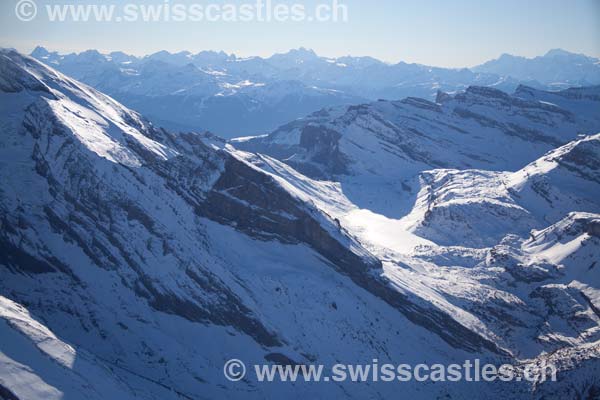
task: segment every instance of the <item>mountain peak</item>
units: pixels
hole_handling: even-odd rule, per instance
[[[554,49],[552,49],[547,52],[543,57],[547,57],[566,56],[576,56],[579,54],[572,53],[562,49],[558,48]]]
[[[312,55],[316,56],[316,54],[313,49],[308,49],[304,47],[298,47],[300,48],[290,50],[289,53],[296,54],[301,54]]]
[[[97,50],[93,49],[90,49],[79,53],[79,58],[83,60],[92,60],[101,62],[106,61],[106,57]]]
[[[502,53],[498,58],[497,60],[507,60],[517,58],[520,56],[516,56],[508,53]]]
[[[162,57],[163,57],[172,55],[173,54],[166,50],[162,50],[151,54],[145,57],[151,58]]]
[[[50,53],[47,49],[39,45],[35,47],[35,48],[30,54],[32,57],[37,58],[48,56]]]
[[[311,59],[318,58],[318,55],[311,49],[307,49],[303,47],[299,47],[298,49],[292,49],[288,51],[285,55],[293,57],[297,59],[307,60]]]

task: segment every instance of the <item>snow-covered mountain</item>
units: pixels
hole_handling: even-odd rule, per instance
[[[511,96],[488,88],[472,87],[454,96],[440,92],[437,103],[411,98],[398,102],[381,101],[360,106],[326,109],[282,127],[267,136],[232,140],[234,146],[263,154],[257,165],[264,164],[298,189],[339,221],[341,226],[384,263],[384,275],[401,290],[420,293],[469,326],[511,352],[524,357],[545,357],[543,353],[558,351],[569,365],[570,355],[581,351],[587,361],[598,350],[600,329],[597,299],[599,295],[597,261],[600,255],[598,232],[600,204],[600,134],[585,136],[600,130],[598,87],[573,89],[553,94],[522,86]],[[577,394],[562,387],[548,398],[570,398]],[[314,181],[292,170],[292,166],[328,189],[315,196]],[[582,382],[572,376],[564,380],[570,384]],[[528,156],[540,158],[528,163]],[[591,382],[586,374],[582,381]]]
[[[534,228],[540,229],[563,218],[574,210],[582,212],[594,212],[600,209],[598,194],[600,190],[600,134],[570,143],[551,152],[515,173],[474,170],[440,170],[428,171],[419,176],[422,184],[415,206],[407,219],[413,221],[410,230],[437,243],[452,244],[468,243],[493,245],[509,232],[525,236]]]
[[[600,60],[586,55],[571,53],[561,49],[549,50],[545,55],[532,58],[528,58],[504,54],[497,59],[489,61],[472,69],[472,71],[510,76],[523,82],[531,81],[555,89],[563,89],[575,86],[599,85],[600,81]]]
[[[515,90],[521,81],[538,88],[555,88],[558,82],[571,86],[599,84],[598,67],[591,58],[586,58],[586,67],[582,67],[580,56],[559,57],[560,61],[557,71],[569,71],[568,77],[545,78],[540,82],[532,81],[530,74],[538,75],[538,68],[526,74],[510,69],[488,72],[485,65],[472,70],[440,68],[408,63],[389,64],[369,57],[356,57],[326,58],[302,48],[264,58],[257,57],[241,58],[221,52],[202,52],[195,54],[187,52],[171,53],[163,51],[144,57],[136,57],[117,52],[102,54],[94,50],[64,55],[38,47],[32,53],[33,57],[115,98],[131,108],[138,110],[157,124],[174,130],[193,131],[210,130],[223,137],[243,136],[269,132],[284,123],[326,107],[352,104],[380,99],[395,100],[411,96],[434,100],[438,90],[452,92],[464,90],[469,86],[487,86],[510,92]],[[548,63],[556,62],[553,57]]]
[[[399,389],[412,398],[518,398],[593,395],[598,387],[600,331],[598,269],[594,262],[598,257],[598,135],[576,138],[598,124],[593,112],[578,114],[575,109],[477,87],[453,96],[440,94],[438,104],[416,99],[326,110],[281,128],[266,138],[228,142],[208,134],[173,133],[160,129],[108,96],[29,57],[7,50],[0,51],[0,226],[0,394],[8,399],[98,398],[141,399],[260,398],[282,396],[297,398],[383,398],[397,395]],[[252,363],[370,363],[374,357],[394,363],[453,363],[475,358],[499,364],[509,361],[519,368],[551,358],[560,365],[559,382],[472,382],[332,383],[327,384],[230,382],[221,375],[224,362],[233,357]],[[523,236],[509,227],[481,244],[423,229],[431,215],[418,209],[442,207],[451,189],[450,178],[466,167],[462,197],[470,195],[482,204],[511,201],[528,212],[535,230]],[[589,88],[563,97],[570,107],[592,107],[598,100]],[[477,211],[483,220],[496,209],[483,207]],[[509,187],[497,196],[499,178]],[[244,151],[259,144],[264,154]],[[378,170],[377,159],[390,163]],[[477,182],[489,188],[476,193]],[[514,149],[514,159],[503,153]]]
[[[325,109],[285,125],[266,136],[251,138],[234,139],[235,147],[264,153],[280,159],[310,177],[343,182],[346,195],[356,204],[388,216],[406,215],[414,204],[416,194],[415,179],[420,172],[433,168],[478,169],[497,171],[515,171],[554,148],[576,138],[578,134],[592,134],[600,130],[600,115],[596,112],[600,107],[600,87],[576,89],[555,93],[549,93],[521,86],[512,96],[492,88],[472,87],[453,96],[440,92],[436,103],[416,98],[409,98],[399,101],[381,101],[360,105]]]
[[[165,51],[139,58],[118,53],[102,54],[94,50],[73,54],[61,55],[39,47],[32,52],[32,56],[70,76],[88,84],[141,112],[157,124],[173,130],[190,131],[210,130],[224,137],[231,137],[269,131],[277,126],[323,107],[365,101],[364,97],[333,89],[326,82],[322,85],[309,84],[294,76],[278,79],[267,75],[261,66],[249,72],[239,65],[251,62],[221,53],[203,52],[195,55],[185,52],[172,54]]]
[[[600,325],[597,300],[599,294],[597,261],[600,255],[598,228],[600,221],[599,151],[600,135],[593,135],[571,142],[552,151],[515,172],[441,169],[424,171],[406,182],[396,181],[397,193],[381,188],[387,181],[380,179],[377,186],[363,174],[361,186],[354,176],[334,175],[331,181],[315,181],[295,171],[289,166],[266,155],[255,156],[253,163],[277,176],[338,221],[343,230],[353,236],[383,263],[383,274],[399,291],[415,293],[436,304],[474,331],[478,332],[512,354],[523,358],[547,359],[547,354],[561,354],[563,367],[569,365],[557,389],[539,388],[538,395],[544,398],[571,398],[582,392],[594,398],[597,385],[591,375],[597,374]],[[387,198],[378,203],[395,204],[398,216],[386,215],[370,204],[358,205],[351,199],[359,190],[372,191],[378,187],[377,195]],[[572,372],[584,364],[591,369],[578,375]],[[409,202],[409,213],[397,211]],[[584,382],[585,389],[573,389]]]

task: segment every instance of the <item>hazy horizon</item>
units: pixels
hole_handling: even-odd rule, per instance
[[[529,58],[545,54],[548,50],[558,48],[571,52],[600,58],[600,25],[597,18],[600,13],[600,2],[592,0],[580,0],[571,2],[534,0],[524,3],[515,0],[493,1],[477,4],[463,0],[452,2],[429,0],[417,4],[387,0],[372,5],[354,0],[339,1],[348,8],[348,22],[189,22],[136,22],[128,23],[106,22],[50,22],[41,17],[45,6],[56,3],[46,0],[37,0],[39,13],[37,19],[27,22],[20,21],[15,15],[15,1],[1,2],[0,46],[9,47],[28,53],[37,45],[62,53],[78,52],[93,48],[101,52],[120,51],[139,56],[165,50],[174,53],[186,50],[195,53],[204,50],[222,51],[242,57],[257,56],[264,57],[301,47],[313,49],[317,54],[333,58],[345,56],[369,56],[390,63],[406,62],[432,66],[458,68],[475,66],[506,53]],[[307,7],[328,2],[323,0],[310,0],[302,2]],[[159,1],[145,0],[134,3],[143,5],[163,3]],[[192,4],[192,0],[179,0],[168,4]],[[109,1],[94,1],[93,4],[116,4]],[[238,6],[245,3],[241,1],[229,1]],[[292,1],[272,1],[288,5]]]
[[[574,54],[595,58],[599,58],[588,54],[580,53],[562,48],[551,48],[539,54],[531,56],[527,56],[509,53],[502,53],[479,64],[465,66],[449,67],[424,64],[416,62],[408,62],[404,60],[391,61],[383,60],[371,55],[361,55],[349,54],[337,57],[321,54],[313,49],[302,46],[270,54],[265,56],[261,55],[241,55],[219,49],[202,49],[195,51],[186,50],[172,51],[165,49],[160,50],[150,53],[138,53],[138,54],[117,49],[116,50],[106,49],[88,48],[80,50],[69,51],[65,51],[40,45],[21,49],[14,46],[0,46],[6,48],[13,48],[23,54],[31,54],[37,47],[41,47],[52,53],[56,52],[61,55],[76,54],[80,54],[87,51],[97,51],[101,54],[106,55],[119,52],[139,58],[148,57],[161,52],[165,51],[171,54],[185,53],[186,52],[193,55],[205,52],[225,53],[229,56],[233,56],[239,59],[258,57],[258,58],[267,59],[275,55],[285,54],[295,50],[301,50],[312,51],[319,57],[331,59],[337,59],[345,57],[353,57],[357,58],[364,57],[369,57],[385,63],[391,65],[402,63],[422,65],[431,67],[455,69],[472,68],[480,65],[488,61],[495,60],[504,55],[508,55],[528,59],[532,59],[544,56],[551,51],[555,50],[559,50]]]

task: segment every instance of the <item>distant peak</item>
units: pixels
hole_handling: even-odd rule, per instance
[[[162,50],[151,54],[145,57],[152,58],[161,57],[170,56],[173,54],[166,50]]]
[[[508,53],[504,53],[499,56],[499,59],[505,59],[514,58],[517,57],[513,55]]]
[[[293,56],[305,59],[318,57],[316,53],[311,49],[307,49],[303,47],[301,47],[297,49],[292,49],[286,54]]]
[[[36,46],[34,50],[32,51],[30,55],[35,58],[46,56],[50,54],[50,52],[45,48],[41,46]]]
[[[551,49],[543,56],[546,57],[565,56],[572,56],[577,54],[573,53],[572,53],[562,49],[556,48],[558,49]]]
[[[98,50],[92,49],[88,49],[78,54],[81,56],[87,56],[98,57],[98,56],[102,57],[102,55]]]
[[[293,53],[305,54],[316,55],[316,54],[312,49],[308,49],[304,47],[300,47],[297,49],[291,49],[290,52]]]

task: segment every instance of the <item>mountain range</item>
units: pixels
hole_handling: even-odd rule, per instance
[[[530,59],[506,55],[474,68],[451,69],[404,63],[390,64],[368,57],[350,57],[330,58],[319,56],[312,51],[302,48],[265,58],[257,57],[241,58],[221,52],[204,51],[196,54],[188,52],[171,53],[163,51],[143,57],[137,57],[118,52],[102,54],[92,49],[81,53],[61,54],[38,47],[30,54],[44,63],[109,95],[125,105],[142,113],[156,124],[178,131],[207,130],[225,138],[266,133],[285,123],[325,107],[354,104],[381,99],[396,100],[411,96],[434,100],[438,90],[452,92],[463,90],[472,85],[493,87],[512,93],[520,83],[540,89],[565,89],[569,87],[596,85],[600,84],[600,60],[560,50],[551,50],[546,55]]]
[[[330,106],[282,125],[268,134],[227,140],[211,133],[165,130],[94,87],[112,84],[92,67],[82,76],[77,73],[97,63],[83,63],[70,72],[90,85],[58,72],[78,63],[42,62],[9,49],[0,51],[0,227],[0,395],[8,399],[173,399],[290,397],[295,398],[385,398],[402,394],[415,399],[446,398],[594,398],[600,391],[600,165],[600,85],[551,91],[520,85],[511,93],[483,85],[436,92],[434,98],[409,98]],[[518,371],[550,360],[559,369],[557,381],[470,382],[334,383],[330,384],[229,382],[222,375],[223,364],[232,357],[250,363],[370,363],[375,356],[380,362],[446,364],[477,358],[495,364],[512,363]],[[207,65],[139,63],[122,54],[84,56],[105,61],[107,72],[118,62],[163,74],[166,68],[212,78]],[[177,73],[146,87],[132,71],[131,89],[157,98],[178,86]],[[268,64],[287,71],[288,56],[274,57],[268,63],[260,58],[240,62],[239,68]],[[204,54],[205,63],[219,63],[227,54]],[[340,63],[377,63],[369,59],[336,60]],[[302,51],[295,55],[311,58],[311,52]],[[198,80],[211,88],[213,79]]]

